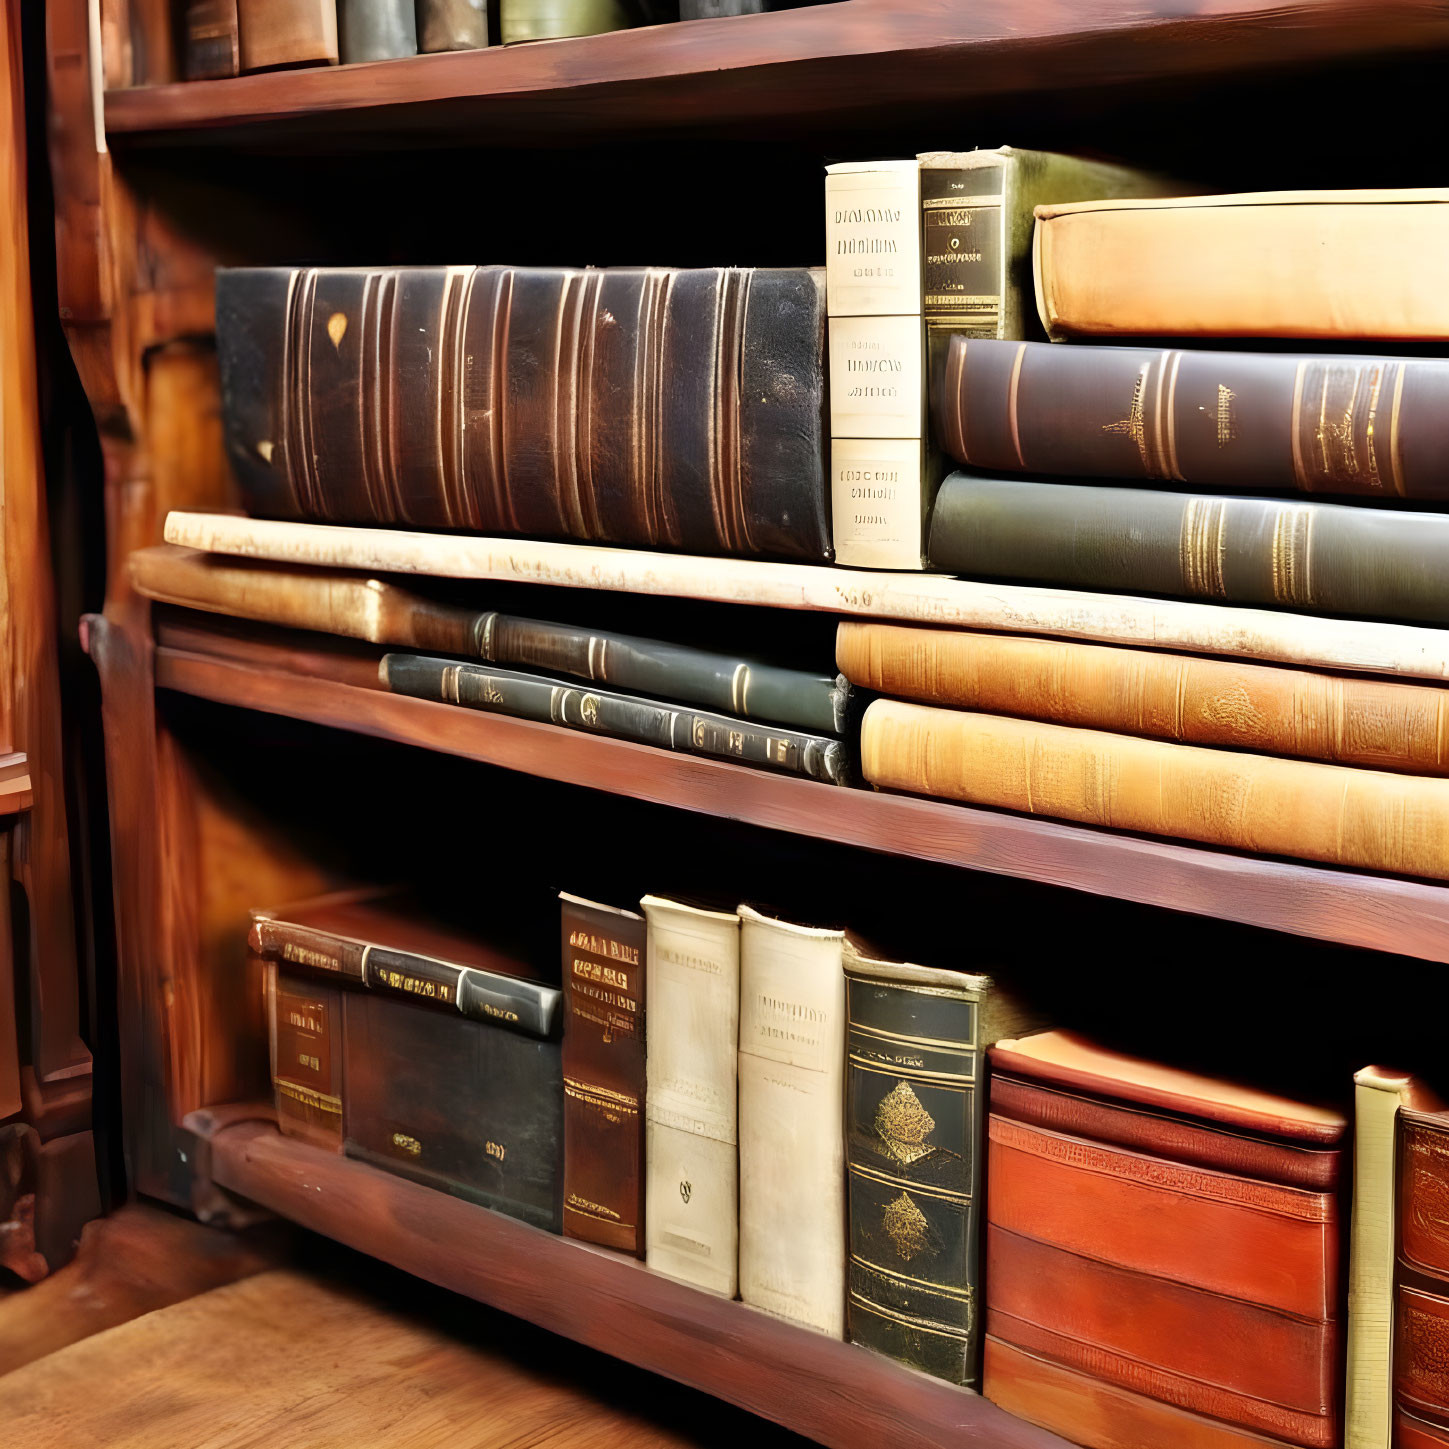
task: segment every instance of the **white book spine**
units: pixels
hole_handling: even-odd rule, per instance
[[[741,906],[740,1123],[740,1293],[745,1302],[837,1338],[844,1337],[846,1254],[844,1139],[844,1045],[845,993],[842,932],[789,925]]]
[[[738,1289],[738,1190],[737,1081],[740,957],[739,917],[651,896],[641,903],[647,922],[647,992],[649,1027],[646,1046],[646,1262],[654,1270],[732,1298]]]

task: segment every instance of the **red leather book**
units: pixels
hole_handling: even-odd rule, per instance
[[[1429,1112],[1400,1107],[1397,1122],[1397,1211],[1398,1221],[1393,1342],[1394,1442],[1399,1449],[1449,1445],[1449,1112]]]
[[[1341,1383],[1339,1284],[1342,1154],[1348,1122],[1341,1114],[1104,1050],[1069,1033],[1051,1032],[993,1048],[988,1158],[985,1393],[1012,1411],[1093,1449],[1149,1442],[1210,1446],[1273,1443],[1330,1449],[1340,1441]]]

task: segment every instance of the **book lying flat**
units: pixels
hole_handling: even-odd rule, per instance
[[[838,785],[849,783],[848,746],[839,739],[769,726],[741,718],[701,712],[672,704],[579,686],[555,679],[434,657],[389,653],[380,661],[380,678],[392,692],[529,719],[685,752],[758,765]]]

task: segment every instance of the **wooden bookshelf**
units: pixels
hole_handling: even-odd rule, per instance
[[[905,1368],[884,1358],[654,1273],[634,1259],[564,1238],[283,1135],[267,1120],[234,1120],[212,1131],[210,1113],[200,1111],[187,1120],[207,1145],[212,1183],[287,1218],[421,1277],[550,1330],[717,1396],[836,1449],[863,1443],[889,1443],[893,1449],[937,1449],[944,1444],[967,1444],[985,1449],[1070,1449],[1066,1441],[1006,1413],[985,1399]]]
[[[1449,887],[1210,849],[904,795],[836,787],[743,766],[388,693],[376,687],[373,662],[257,644],[243,648],[221,637],[205,653],[206,629],[185,630],[185,648],[161,643],[155,654],[156,687],[432,750],[560,782],[895,855],[999,874],[1361,947],[1449,963]]]
[[[945,106],[989,98],[1216,76],[1404,54],[1449,44],[1449,15],[1422,0],[1308,0],[1273,6],[1258,0],[1203,0],[1171,7],[1124,0],[846,0],[805,9],[660,26],[561,41],[378,63],[247,75],[227,80],[112,90],[105,98],[105,127],[116,143],[210,144],[319,133],[380,139],[424,131],[485,138],[523,126],[540,136],[724,126],[736,131],[763,122],[849,122],[883,115],[927,116]]]

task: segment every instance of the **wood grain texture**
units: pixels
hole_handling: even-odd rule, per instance
[[[993,584],[926,574],[890,573],[740,559],[715,559],[573,544],[256,520],[233,515],[173,512],[164,523],[168,543],[234,556],[293,564],[590,589],[830,612],[851,616],[1061,637],[1430,679],[1449,679],[1449,629],[1320,618],[1268,610],[1018,585]]]
[[[992,872],[1302,935],[1449,962],[1449,892],[1438,886],[1193,848],[938,802],[834,787],[624,742],[579,735],[563,736],[551,726],[487,715],[339,684],[325,678],[161,648],[157,654],[157,685],[214,700],[432,749],[554,780],[893,854]]]
[[[915,115],[973,98],[1130,81],[1220,74],[1272,66],[1308,66],[1354,55],[1390,55],[1449,42],[1449,16],[1428,0],[1321,0],[1277,6],[1258,0],[1197,0],[1181,5],[1124,0],[979,0],[967,8],[940,0],[850,0],[836,5],[645,28],[534,47],[514,47],[312,72],[113,92],[106,97],[106,126],[114,137],[215,141],[244,133],[321,130],[371,134],[466,125],[481,138],[506,126],[552,132],[816,120],[909,108]]]
[[[833,1447],[880,1439],[900,1449],[926,1449],[963,1439],[993,1449],[1067,1449],[1063,1441],[999,1412],[984,1400],[859,1349],[652,1273],[635,1260],[534,1229],[511,1219],[283,1137],[269,1126],[254,1123],[232,1126],[211,1140],[215,1181],[307,1226],[418,1275],[568,1337],[710,1393]]]

